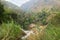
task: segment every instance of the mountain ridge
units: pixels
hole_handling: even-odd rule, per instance
[[[30,0],[30,1],[22,5],[21,8],[26,11],[29,11],[34,12],[39,11],[44,8],[50,8],[58,5],[59,7],[60,5],[59,6],[60,2],[59,4],[60,1],[56,0]]]
[[[5,7],[8,9],[12,9],[11,10],[16,12],[19,13],[22,11],[23,11],[20,7],[10,2],[6,1],[2,1],[2,3],[4,6]]]

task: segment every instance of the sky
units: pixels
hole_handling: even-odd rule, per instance
[[[5,0],[12,3],[18,6],[20,6],[29,1],[31,0]]]

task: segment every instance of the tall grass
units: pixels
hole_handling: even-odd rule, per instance
[[[49,25],[48,23],[46,30],[45,28],[43,36],[40,36],[42,37],[38,40],[60,40],[60,13],[57,13],[55,17],[50,20]]]
[[[0,40],[20,40],[21,37],[23,32],[20,30],[20,28],[21,26],[16,24],[13,22],[9,23],[2,23],[2,25],[0,25]]]
[[[45,33],[41,39],[42,40],[60,40],[60,27],[59,26],[55,26],[51,24],[50,23],[46,29],[45,28]]]

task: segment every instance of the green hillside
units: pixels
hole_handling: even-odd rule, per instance
[[[41,10],[40,12],[34,13],[34,12],[30,12],[30,13],[28,12],[29,13],[22,11],[21,12],[18,12],[16,13],[15,11],[13,11],[10,9],[9,8],[7,9],[7,8],[4,8],[4,5],[0,3],[0,40],[23,40],[21,39],[22,36],[27,35],[21,29],[24,29],[24,30],[30,30],[29,26],[30,24],[35,24],[35,25],[38,25],[35,28],[33,26],[32,31],[33,31],[33,29],[37,31],[36,28],[39,29],[39,26],[42,26],[42,29],[40,29],[38,32],[39,33],[38,37],[35,36],[35,39],[34,40],[60,40],[60,8],[58,8],[57,7],[55,8],[55,7],[53,7],[51,9],[49,9],[48,10],[45,8]],[[28,38],[26,40],[33,40],[33,38]],[[41,33],[39,33],[40,32],[40,30],[42,30],[42,32]],[[46,28],[44,28],[46,26]],[[32,36],[29,36],[32,37]],[[44,34],[42,35],[42,34]],[[13,9],[14,10],[14,9]],[[46,26],[47,25],[47,26]],[[44,29],[43,29],[44,28]]]

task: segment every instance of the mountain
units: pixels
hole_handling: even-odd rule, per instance
[[[21,8],[14,4],[10,2],[6,1],[2,1],[2,3],[4,6],[4,7],[8,9],[8,8],[12,10],[12,11],[19,12],[19,13],[23,10]]]
[[[21,6],[22,7],[19,7],[16,5],[12,3],[7,1],[3,1],[3,3],[5,6],[6,7],[7,7],[13,10],[13,9],[19,12],[23,10],[23,11],[32,12],[38,12],[45,8],[46,9],[51,9],[53,7],[60,7],[60,0],[31,0],[29,1]]]
[[[21,8],[25,11],[39,12],[41,9],[45,8],[50,9],[50,8],[59,6],[60,8],[60,1],[58,0],[30,0],[30,1],[22,5]]]

